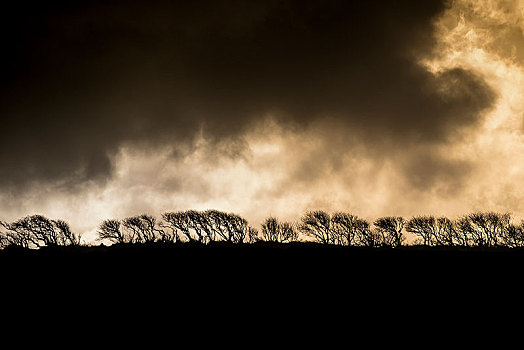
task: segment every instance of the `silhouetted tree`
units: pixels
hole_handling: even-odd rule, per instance
[[[153,216],[144,214],[136,216],[130,217],[121,220],[112,219],[103,221],[100,225],[98,231],[98,238],[101,240],[106,239],[113,243],[145,243],[154,242],[158,240],[168,241],[170,237],[164,230],[160,228],[156,220]]]
[[[38,246],[34,243],[32,241],[31,235],[26,233],[25,231],[19,232],[15,231],[10,228],[10,224],[6,222],[2,222],[0,223],[7,231],[0,233],[0,243],[2,248],[9,246],[15,246],[25,248],[37,247]]]
[[[257,235],[257,231],[249,226],[247,220],[235,214],[229,213],[221,213],[223,214],[218,216],[219,220],[215,222],[216,226],[221,234],[227,237],[227,241],[234,243],[246,243],[251,242],[255,239]]]
[[[38,247],[47,246],[58,245],[58,234],[54,229],[52,221],[41,215],[34,215],[25,217],[11,224],[10,229],[26,237]]]
[[[519,225],[511,224],[506,227],[502,234],[500,238],[503,245],[507,247],[513,248],[520,247],[524,247],[524,221]]]
[[[358,219],[355,223],[356,238],[356,242],[358,246],[373,247],[379,246],[381,243],[381,239],[379,234],[371,229],[368,221],[362,219]]]
[[[335,244],[337,241],[337,235],[333,229],[332,222],[330,215],[323,211],[310,211],[305,214],[302,218],[299,226],[299,230],[304,233],[304,234],[313,238],[318,242],[324,244]]]
[[[152,216],[143,214],[141,215],[127,218],[122,221],[121,225],[126,229],[130,231],[131,242],[136,243],[146,243],[155,241],[166,234],[162,234],[161,230],[156,227],[156,219]]]
[[[417,216],[409,220],[406,224],[406,230],[409,232],[414,234],[422,239],[423,245],[427,246],[430,245],[434,245],[437,241],[438,232],[438,228],[437,219],[432,216]]]
[[[337,212],[331,215],[323,211],[310,211],[303,216],[299,225],[283,222],[273,217],[268,218],[262,223],[261,239],[273,242],[286,243],[298,240],[300,232],[323,244],[375,247],[380,246],[398,247],[404,243],[403,229],[417,236],[425,246],[442,245],[440,246],[524,247],[524,222],[517,225],[512,223],[510,214],[503,214],[492,212],[476,212],[460,217],[453,221],[445,217],[423,216],[415,216],[406,222],[402,217],[382,217],[374,220],[372,230],[369,222],[354,215],[342,212]],[[249,226],[247,220],[236,214],[213,210],[200,211],[190,210],[184,211],[163,213],[160,223],[152,216],[144,214],[119,220],[104,220],[98,228],[98,239],[107,240],[113,243],[133,243],[193,241],[203,243],[223,241],[234,243],[249,243],[259,239],[257,230]],[[64,220],[53,220],[40,215],[31,215],[10,223],[0,221],[0,248],[15,246],[26,248],[36,248],[48,246],[80,245],[81,236],[72,232],[70,227]]]
[[[190,221],[190,225],[193,229],[198,237],[200,241],[205,243],[220,240],[217,233],[217,229],[215,227],[215,223],[208,211],[203,212],[199,211],[189,211],[188,214]]]
[[[449,219],[445,217],[440,217],[436,219],[436,223],[435,240],[437,245],[446,246],[452,246],[459,245],[459,241],[458,234],[454,222]]]
[[[113,219],[104,220],[100,225],[98,232],[99,239],[106,239],[114,243],[132,243],[132,237],[128,235],[123,233],[121,229],[121,221]]]
[[[172,225],[168,222],[164,221],[159,221],[158,225],[161,229],[160,231],[159,229],[160,239],[161,241],[167,243],[165,242],[175,243],[181,241],[181,238],[177,229]],[[165,221],[164,215],[163,214],[162,217]]]
[[[354,244],[355,238],[355,233],[353,229],[353,222],[355,218],[354,216],[346,213],[338,212],[333,214],[331,218],[331,224],[333,232],[335,236],[335,244],[352,246]]]
[[[397,247],[401,246],[405,238],[402,233],[405,224],[405,220],[401,217],[382,217],[374,221],[374,224],[381,238],[381,244],[387,246],[393,247]]]
[[[190,210],[191,211],[166,213],[162,215],[167,227],[169,227],[178,234],[179,232],[190,241],[197,241],[201,242],[214,241],[226,241],[234,243],[246,243],[254,240],[257,234],[255,230],[248,225],[247,220],[235,214],[212,210],[201,212]]]
[[[212,240],[208,233],[205,229],[206,226],[203,224],[206,216],[208,216],[202,212],[194,210],[190,210],[185,213],[188,217],[188,221],[190,230],[196,235],[199,242],[206,243]]]
[[[477,212],[469,214],[458,219],[455,224],[457,235],[461,245],[470,246],[474,246],[489,247],[498,246],[500,241],[510,224],[511,216],[508,214],[503,214],[492,212]]]
[[[471,221],[475,229],[474,241],[477,240],[488,246],[498,246],[503,235],[503,234],[507,229],[511,220],[510,214],[506,213],[484,212],[486,213],[474,213],[469,215]]]
[[[191,230],[190,218],[187,212],[181,211],[177,212],[173,212],[165,213],[161,216],[166,223],[166,225],[176,232],[179,237],[178,232],[179,232],[189,241],[193,241],[197,240],[191,235],[190,228]]]
[[[474,229],[468,217],[464,216],[457,219],[454,224],[456,231],[456,237],[458,245],[467,247],[471,245],[473,241],[472,237]]]
[[[53,220],[52,222],[57,230],[59,231],[58,235],[61,245],[71,245],[76,246],[80,245],[81,241],[81,235],[76,233],[72,232],[68,223],[62,220]]]
[[[376,243],[376,237],[369,228],[369,223],[365,220],[361,219],[354,215],[339,212],[334,214],[331,219],[334,232],[336,236],[336,243],[350,246],[355,245],[374,246]]]
[[[4,246],[13,245],[28,248],[37,248],[45,246],[51,246],[80,245],[81,236],[72,232],[68,224],[62,220],[52,220],[40,215],[32,215],[20,219],[12,223],[1,222],[1,225],[8,231],[3,233],[0,242]]]
[[[266,219],[262,225],[262,238],[264,241],[273,242],[284,243],[293,242],[298,240],[298,233],[295,229],[292,224],[285,222],[279,222],[275,217],[271,217]]]
[[[232,241],[234,237],[231,233],[230,227],[227,223],[229,219],[229,215],[227,213],[216,210],[209,210],[205,212],[206,219],[209,220],[206,222],[210,225],[211,231],[211,235],[215,240]]]
[[[416,235],[421,238],[424,245],[432,245],[451,246],[464,244],[464,241],[458,233],[453,222],[449,219],[445,217],[440,217],[436,218],[433,216],[419,216],[413,218],[406,223],[406,230]]]

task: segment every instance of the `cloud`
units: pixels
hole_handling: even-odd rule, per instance
[[[239,1],[196,1],[182,4],[163,1],[148,2],[96,1],[56,5],[39,4],[29,10],[11,4],[3,29],[11,34],[6,43],[7,56],[3,60],[0,111],[3,117],[3,135],[0,139],[1,189],[20,191],[35,185],[69,188],[92,181],[104,184],[116,173],[111,160],[125,145],[152,149],[166,145],[177,145],[174,158],[190,153],[200,136],[232,157],[239,157],[245,149],[242,139],[257,122],[270,113],[280,124],[303,131],[330,117],[354,140],[384,157],[396,151],[405,151],[417,143],[445,143],[458,129],[477,125],[480,113],[493,104],[494,94],[481,78],[465,68],[455,68],[436,74],[429,72],[417,62],[430,52],[435,42],[433,22],[447,7],[443,1],[408,1],[267,1],[254,3]],[[345,154],[347,145],[341,143],[335,154]],[[210,159],[216,159],[216,147],[209,146]]]
[[[456,0],[451,4],[439,1],[202,1],[181,4],[165,1],[90,1],[56,5],[36,4],[28,10],[12,3],[0,27],[8,54],[1,58],[0,111],[2,118],[0,196],[2,220],[14,220],[26,214],[37,213],[70,221],[74,229],[94,239],[96,226],[101,220],[145,213],[158,215],[164,211],[213,208],[240,213],[256,226],[269,215],[295,221],[308,209],[351,212],[371,220],[379,216],[429,214],[455,216],[473,210],[511,211],[522,215],[524,192],[517,187],[524,179],[521,162],[524,71],[520,45],[522,18],[517,2]]]

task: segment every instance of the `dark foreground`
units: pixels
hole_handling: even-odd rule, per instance
[[[66,323],[73,319],[88,323],[88,329],[109,330],[123,325],[128,338],[139,328],[148,327],[156,333],[158,327],[167,328],[167,334],[176,334],[174,325],[182,325],[197,333],[202,329],[213,329],[219,324],[234,339],[237,332],[249,332],[266,327],[274,334],[293,331],[307,339],[309,333],[323,327],[331,333],[336,325],[343,334],[349,333],[349,324],[358,324],[365,334],[380,332],[381,336],[398,330],[408,334],[418,327],[416,334],[426,334],[428,321],[453,330],[451,334],[471,324],[468,319],[485,318],[487,311],[508,310],[514,314],[523,294],[524,250],[508,249],[452,249],[409,247],[390,249],[373,249],[326,246],[306,243],[278,244],[257,243],[249,245],[214,244],[205,246],[188,244],[119,245],[107,247],[58,247],[35,250],[8,249],[0,252],[1,280],[4,306],[29,307],[30,311],[18,312],[21,325],[29,322],[28,314],[47,318],[60,312]],[[489,317],[490,322],[499,322],[499,318]]]
[[[451,282],[457,284],[473,283],[477,284],[501,282],[508,283],[520,281],[524,275],[524,250],[503,248],[448,248],[408,246],[399,248],[368,248],[328,246],[311,243],[278,244],[261,242],[253,244],[237,245],[218,243],[206,245],[194,244],[163,244],[159,243],[130,245],[62,247],[48,247],[37,250],[11,249],[0,251],[0,264],[3,278],[23,278],[69,284],[81,283],[140,284],[144,282],[156,284],[173,283],[209,284],[213,283],[252,284],[269,284],[277,283],[281,285],[316,283],[335,285],[350,282],[365,282],[372,285],[391,284],[426,284]]]

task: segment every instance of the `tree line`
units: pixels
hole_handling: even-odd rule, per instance
[[[158,242],[176,243],[183,242],[197,242],[205,245],[214,242],[227,242],[235,244],[246,244],[260,241],[282,243],[305,241],[313,241],[321,244],[362,247],[398,247],[406,245],[407,232],[416,236],[411,245],[461,247],[524,247],[524,222],[517,224],[512,222],[511,215],[492,212],[475,212],[452,220],[448,218],[426,215],[413,217],[407,220],[399,216],[391,216],[381,217],[371,222],[352,214],[340,212],[330,214],[324,211],[310,211],[304,214],[298,223],[286,222],[273,217],[266,218],[258,230],[250,226],[247,220],[236,214],[213,210],[200,211],[189,210],[163,213],[160,220],[153,216],[144,214],[123,219],[105,219],[98,227],[97,240],[114,244],[136,244]],[[81,235],[71,231],[69,224],[62,220],[53,220],[40,215],[32,215],[20,219],[11,223],[0,221],[0,249],[12,246],[26,248],[37,248],[49,246],[81,246]]]

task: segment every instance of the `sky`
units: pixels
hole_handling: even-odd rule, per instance
[[[147,213],[157,216],[166,211],[216,209],[241,214],[255,227],[268,215],[295,222],[308,210],[344,211],[369,219],[390,215],[410,216],[429,214],[453,217],[475,211],[510,212],[516,220],[524,218],[524,49],[524,0],[396,0],[344,1],[340,0],[182,1],[56,1],[6,4],[0,17],[3,54],[0,60],[0,220],[11,221],[32,213],[65,220],[88,241],[95,239],[97,225],[103,220]]]

